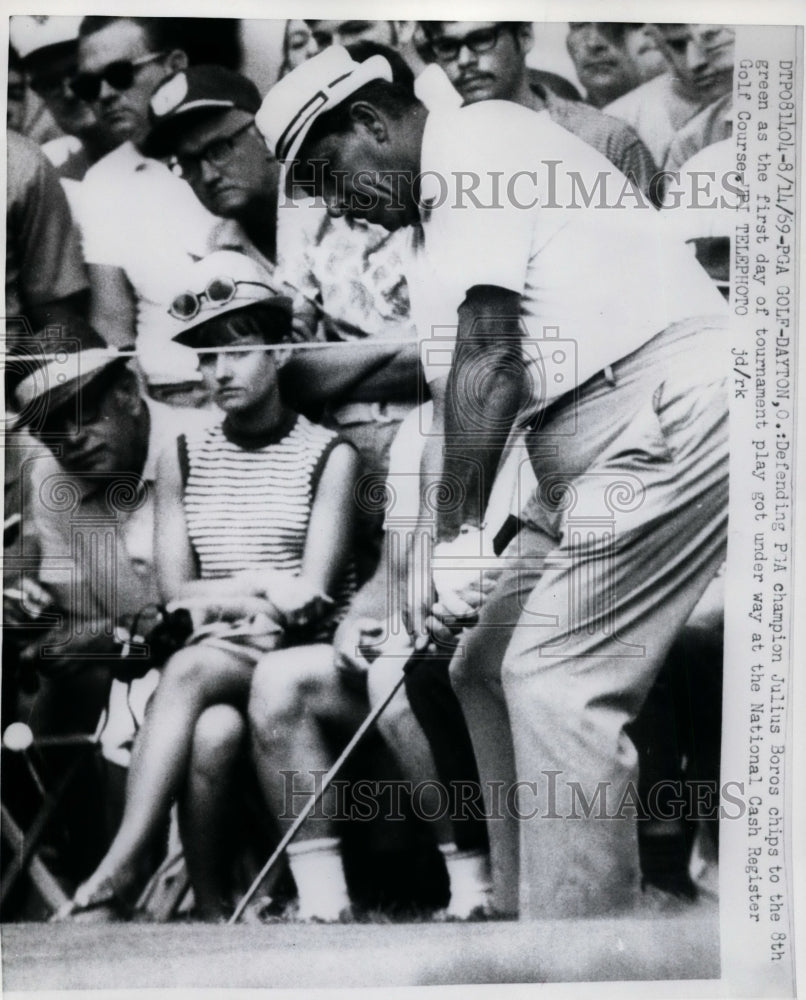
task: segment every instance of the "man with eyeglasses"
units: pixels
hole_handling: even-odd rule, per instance
[[[364,472],[384,477],[386,455],[398,424],[418,400],[419,362],[403,276],[403,241],[379,229],[329,219],[324,211],[304,211],[288,198],[278,203],[279,168],[253,124],[261,99],[254,85],[243,76],[220,67],[194,66],[163,83],[151,98],[152,130],[143,147],[147,154],[174,159],[174,167],[187,180],[204,206],[223,219],[219,243],[238,242],[270,272],[277,262],[276,281],[293,289],[296,331],[301,340],[315,336],[320,324],[328,340],[351,341],[353,349],[334,347],[294,357],[284,369],[284,384],[296,406],[340,431],[361,451]],[[355,537],[360,579],[371,576],[380,546],[380,512],[363,512]],[[384,48],[397,61],[398,71],[411,75],[399,54]]]
[[[399,53],[416,76],[415,90],[419,97],[420,75],[434,59],[428,40],[429,30],[432,25],[438,26],[439,22],[340,20],[307,20],[306,23],[312,35],[307,59],[333,44],[348,46],[360,41],[370,41],[387,46]],[[534,82],[550,88],[559,95],[571,100],[579,100],[579,93],[569,81],[557,74],[540,70],[531,70],[530,75]],[[440,86],[429,81],[424,83],[425,87]]]
[[[26,671],[36,671],[39,685],[29,723],[37,736],[95,732],[102,710],[110,703],[119,710],[100,741],[105,758],[114,764],[126,766],[133,725],[124,684],[113,681],[111,670],[122,649],[115,629],[160,600],[154,564],[154,478],[160,451],[174,446],[178,433],[203,425],[210,418],[195,410],[178,411],[142,397],[130,360],[111,347],[84,321],[64,323],[57,337],[42,337],[10,358],[9,365],[20,370],[13,396],[18,424],[29,431],[33,441],[25,468],[23,533],[26,553],[36,553],[36,566],[29,557],[5,567],[17,572],[16,590],[35,597],[23,601],[22,612],[50,622],[21,655]],[[96,810],[88,821],[77,802],[70,812],[88,842],[79,839],[76,878],[86,877],[98,860],[104,828],[102,790],[97,774],[84,791]],[[133,682],[129,700],[139,720],[157,674]]]
[[[533,28],[530,22],[431,22],[421,22],[433,55],[467,105],[486,100],[510,100],[536,111],[546,110],[554,121],[602,153],[624,174],[633,178],[642,192],[648,196],[655,166],[649,153],[635,132],[618,121],[579,101],[572,101],[555,94],[550,86],[535,78],[524,62],[533,44]]]
[[[609,104],[604,110],[630,124],[642,138],[659,165],[666,163],[670,148],[677,134],[698,112],[730,91],[732,87],[734,44],[734,30],[728,25],[656,24],[651,26],[659,47],[667,59],[669,70]]]
[[[171,161],[173,173],[187,182],[203,206],[211,213],[229,224],[219,226],[218,241],[249,244],[250,255],[259,261],[268,272],[273,270],[277,256],[278,192],[279,167],[254,126],[254,117],[262,99],[254,83],[241,74],[221,66],[207,65],[188,68],[161,84],[150,99],[151,129],[142,147],[145,155]]]
[[[171,18],[84,17],[79,28],[78,72],[71,85],[75,93],[90,104],[100,123],[120,145],[89,169],[82,184],[79,220],[93,293],[90,320],[117,346],[138,342],[138,359],[150,393],[177,404],[200,404],[205,398],[195,356],[183,348],[167,346],[162,331],[165,303],[172,293],[177,270],[206,255],[216,246],[217,219],[202,206],[186,182],[174,175],[167,165],[144,155],[140,148],[149,130],[149,100],[157,85],[187,66],[187,56],[174,37],[177,29]]]

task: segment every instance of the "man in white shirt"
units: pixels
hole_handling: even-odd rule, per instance
[[[90,320],[113,344],[122,345],[137,341],[139,360],[149,387],[160,386],[159,397],[186,399],[201,390],[201,380],[193,352],[171,344],[162,329],[165,306],[175,292],[176,271],[213,250],[218,220],[199,203],[189,186],[159,161],[145,157],[138,149],[149,130],[149,99],[157,84],[187,66],[187,56],[173,39],[171,18],[85,17],[79,29],[78,73],[73,83],[74,91],[90,103],[99,121],[121,145],[88,170],[81,188],[79,220],[93,294]]]
[[[506,820],[489,823],[497,908],[512,913],[520,842],[520,914],[526,918],[587,915],[635,905],[638,876],[636,829],[621,803],[635,790],[636,754],[624,728],[638,712],[668,649],[723,559],[727,517],[727,406],[724,373],[725,304],[686,248],[665,233],[650,208],[620,196],[625,180],[603,157],[545,117],[511,103],[490,101],[431,113],[411,95],[390,84],[391,74],[383,58],[355,65],[344,50],[331,49],[288,74],[267,96],[256,120],[278,160],[318,166],[316,187],[333,212],[366,218],[391,229],[422,223],[422,263],[409,280],[435,407],[436,434],[425,444],[423,499],[442,493],[430,525],[437,558],[444,555],[478,577],[482,517],[502,450],[513,425],[527,424],[526,450],[540,485],[522,503],[523,528],[507,554],[511,560],[454,663],[453,679],[471,730],[482,780],[534,781],[534,795],[516,798]],[[426,562],[421,568],[449,613],[464,614],[456,571],[443,580]],[[605,782],[609,818],[600,822],[594,809],[570,824],[549,817],[579,815],[578,794],[589,802]],[[412,629],[422,642],[420,615],[435,592],[428,586],[411,608]]]

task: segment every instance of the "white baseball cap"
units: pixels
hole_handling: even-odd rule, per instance
[[[77,42],[82,16],[60,15],[13,15],[10,19],[9,32],[10,40],[20,57],[24,60],[34,53],[52,46]]]
[[[365,84],[373,80],[385,80],[392,83],[393,75],[389,62],[382,55],[375,55],[362,62],[355,62],[343,46],[330,46],[319,54],[303,63],[281,79],[270,89],[257,113],[255,121],[269,148],[279,162],[286,162],[294,159],[316,119],[340,104]]]

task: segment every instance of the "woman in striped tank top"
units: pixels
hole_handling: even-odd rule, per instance
[[[334,433],[287,408],[278,389],[278,367],[288,349],[274,347],[291,337],[290,301],[277,295],[255,264],[239,254],[221,251],[194,265],[196,291],[177,296],[170,310],[180,330],[173,339],[198,350],[201,373],[211,396],[226,416],[220,422],[179,439],[177,453],[167,449],[157,477],[155,552],[161,591],[171,605],[190,609],[199,634],[167,662],[134,749],[122,824],[104,860],[59,916],[119,904],[123,892],[133,884],[139,858],[163,825],[174,798],[180,796],[180,826],[199,917],[220,918],[226,910],[220,840],[227,813],[221,778],[234,763],[245,735],[245,714],[255,662],[269,649],[328,642],[349,598],[348,569],[357,454]]]

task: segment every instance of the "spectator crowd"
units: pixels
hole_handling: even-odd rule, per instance
[[[264,94],[241,70],[236,34],[190,18],[13,16],[8,85],[3,696],[3,823],[34,823],[43,794],[57,802],[33,849],[65,894],[60,906],[18,873],[2,897],[3,919],[127,919],[140,912],[177,842],[192,892],[182,905],[197,920],[224,921],[311,794],[322,796],[247,910],[250,920],[351,920],[381,914],[442,919],[547,918],[684,908],[715,886],[722,672],[721,573],[727,534],[727,410],[723,357],[730,250],[726,213],[697,210],[698,177],[710,176],[722,208],[730,209],[734,28],[715,24],[569,23],[566,41],[575,80],[527,61],[541,26],[525,22],[287,21],[279,80]],[[368,714],[378,721],[327,789],[320,781]]]

